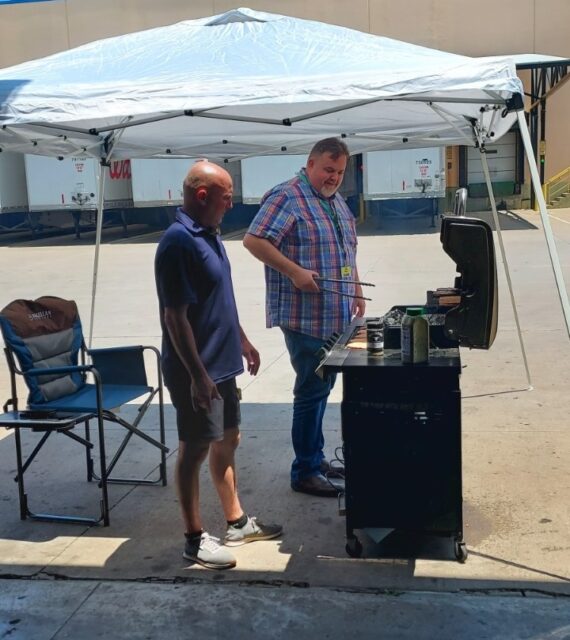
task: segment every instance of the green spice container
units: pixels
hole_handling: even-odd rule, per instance
[[[402,321],[401,330],[401,352],[402,362],[408,364],[416,364],[428,362],[429,356],[429,325],[427,320],[423,315],[423,308],[419,307],[411,307],[406,309],[406,312]]]

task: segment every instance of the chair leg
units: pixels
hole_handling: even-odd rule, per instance
[[[18,485],[19,502],[20,510],[20,516],[21,520],[25,520],[28,516],[27,499],[24,486],[24,470],[22,462],[22,455],[20,429],[15,428],[15,435],[16,453],[17,461],[17,475],[15,479]]]
[[[163,397],[163,389],[161,383],[158,390],[159,396],[159,418],[160,440],[164,446],[166,443]],[[166,454],[166,450],[161,450],[160,477],[163,486],[167,486]]]
[[[24,473],[29,466],[44,443],[52,432],[46,432],[24,463],[23,461],[20,429],[15,428],[15,438],[17,465],[17,474],[14,479],[18,485],[20,516],[21,520],[31,519],[32,520],[52,522],[61,522],[88,525],[92,525],[96,524],[102,520],[105,522],[105,513],[102,511],[100,519],[87,517],[59,515],[44,513],[36,513],[31,511],[28,504],[28,499],[24,485]],[[67,433],[65,434],[77,440],[86,446],[82,439]],[[106,524],[108,524],[108,508],[107,506]]]
[[[82,445],[87,449],[93,448],[93,444],[89,441],[82,437],[81,437],[74,433],[69,431],[62,431],[61,434],[66,436]]]
[[[159,351],[156,347],[149,347],[149,350],[153,351],[156,359],[157,373],[157,383],[156,388],[153,389],[150,400],[158,393],[159,405],[159,419],[160,441],[165,448],[161,449],[160,475],[159,479],[164,487],[167,485],[166,453],[168,452],[166,445],[165,425],[164,414],[164,389],[161,365],[161,355]]]
[[[114,481],[109,477],[131,438],[134,433],[130,432],[125,435],[123,440],[114,455],[107,468],[107,479],[109,483]]]
[[[19,447],[19,454],[21,469],[21,471],[19,467],[17,472],[18,476],[14,479],[17,481],[19,477],[23,476],[23,475],[33,461],[45,442],[51,434],[53,432],[46,432],[42,437],[31,453],[26,460],[26,462],[22,464],[21,447],[21,440]],[[19,438],[19,429],[16,429],[16,434],[17,432]],[[17,446],[18,449],[18,443]]]
[[[86,447],[86,457],[87,479],[88,482],[92,482],[93,478],[93,461],[91,453],[91,447]],[[85,440],[90,441],[90,425],[89,420],[86,420],[84,424],[85,426]]]
[[[116,415],[108,411],[102,411],[104,419],[122,426],[127,430],[127,432],[108,465],[106,469],[106,483],[111,484],[146,485],[154,485],[161,484],[165,486],[167,482],[166,469],[166,455],[168,448],[165,443],[165,434],[163,413],[161,413],[160,422],[160,440],[155,439],[139,429],[138,426],[144,416],[147,409],[150,405],[150,401],[157,392],[156,389],[139,410],[139,414],[133,423],[129,423]],[[150,480],[143,478],[120,478],[112,477],[111,474],[116,465],[133,435],[140,436],[143,440],[156,447],[161,451],[161,460],[159,464],[159,477],[155,480]],[[99,487],[101,487],[101,477],[93,473],[93,477],[99,481]]]
[[[103,414],[100,411],[97,417],[100,454],[100,473],[101,473],[99,485],[102,493],[101,502],[101,514],[104,526],[109,526],[110,522],[107,481],[106,454],[105,449],[104,426]]]
[[[110,420],[125,427],[128,431],[139,436],[148,443],[164,451],[168,451],[168,447],[164,444],[153,438],[146,433],[140,430],[136,425],[141,421],[138,417],[134,424],[129,423],[115,415],[112,416],[107,413],[106,417]]]

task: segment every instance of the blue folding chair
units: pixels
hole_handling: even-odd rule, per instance
[[[75,302],[46,295],[36,300],[15,300],[0,311],[0,326],[4,339],[11,383],[11,398],[4,404],[4,414],[0,415],[0,426],[15,429],[17,472],[21,518],[94,524],[102,522],[106,527],[109,523],[108,483],[166,485],[166,454],[162,383],[159,351],[151,346],[131,346],[89,350],[85,347],[80,319]],[[85,449],[88,481],[97,480],[101,491],[101,515],[94,518],[31,512],[24,486],[24,474],[52,433],[61,433],[82,444]],[[117,478],[110,475],[134,435],[159,450],[158,478]],[[125,427],[126,433],[111,460],[107,463],[104,426],[107,421]],[[140,424],[155,397],[158,397],[159,433],[158,441],[140,429]],[[22,428],[44,433],[24,462],[20,433]],[[154,351],[157,364],[157,386],[148,386],[143,353],[147,350]],[[99,476],[95,472],[91,453],[94,445],[90,439],[90,420],[96,420],[100,461]],[[142,397],[136,418],[131,423],[117,414],[118,407]],[[20,411],[17,394],[17,376],[22,376],[29,391],[26,410]],[[84,423],[85,437],[77,435],[72,429]]]

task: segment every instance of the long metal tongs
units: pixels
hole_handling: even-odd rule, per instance
[[[328,282],[339,283],[354,284],[358,284],[362,286],[376,286],[372,283],[362,282],[356,280],[342,279],[330,278],[315,276],[315,281]],[[360,299],[364,300],[371,301],[371,298],[366,297],[347,293],[337,290],[320,287],[320,290],[356,299]]]
[[[313,278],[317,281],[332,282],[352,284],[358,284],[362,286],[366,286],[375,287],[376,285],[372,283],[357,281],[359,280],[354,280],[342,278],[338,279],[336,278],[329,278],[316,276]]]

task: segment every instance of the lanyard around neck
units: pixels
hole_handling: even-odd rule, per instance
[[[322,209],[331,220],[333,224],[339,243],[344,249],[344,240],[338,214],[332,203],[332,199],[327,199],[317,193],[317,199]],[[305,172],[300,172],[299,175],[300,179],[314,191],[317,191],[310,182]]]

